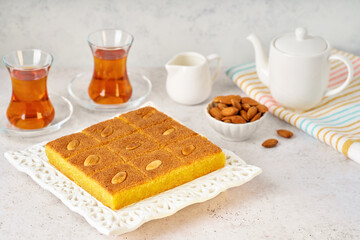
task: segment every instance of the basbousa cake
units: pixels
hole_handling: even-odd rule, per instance
[[[57,139],[46,144],[45,149],[49,162],[65,175],[105,205],[115,210],[175,187],[223,167],[225,163],[225,156],[220,148],[195,132],[177,122],[168,116],[152,107],[145,107],[121,115],[116,118],[95,124],[78,133],[71,134]]]

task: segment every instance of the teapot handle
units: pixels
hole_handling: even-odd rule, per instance
[[[211,79],[212,83],[214,83],[218,74],[222,64],[222,60],[220,56],[216,54],[211,54],[207,56],[208,63],[209,62],[213,60],[217,60],[217,66],[215,71],[214,74],[213,74]]]
[[[342,61],[346,66],[348,70],[348,74],[347,78],[344,83],[340,86],[334,89],[326,91],[325,96],[330,96],[338,93],[345,89],[348,86],[352,79],[354,70],[353,69],[353,65],[350,60],[342,55],[338,54],[334,54],[329,57],[329,60],[336,59]]]

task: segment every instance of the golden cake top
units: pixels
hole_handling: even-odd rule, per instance
[[[135,131],[135,129],[118,118],[114,118],[114,119],[107,120],[91,126],[83,130],[84,133],[89,135],[104,143],[123,136],[128,135]]]
[[[76,154],[89,148],[95,146],[99,144],[99,141],[86,135],[82,133],[76,133],[68,135],[67,135],[47,143],[46,146],[51,148],[54,151],[58,153],[61,157],[66,158]]]
[[[126,164],[123,164],[108,168],[101,170],[90,177],[95,180],[98,184],[105,188],[111,194],[134,187],[134,186],[143,184],[145,182],[149,181],[150,179],[134,167],[130,165]]]
[[[124,162],[121,157],[118,156],[114,153],[104,147],[98,147],[96,148],[87,150],[87,151],[78,154],[66,160],[75,166],[87,175],[90,176],[99,171],[107,167],[111,167],[117,165],[123,164]]]
[[[199,135],[197,135],[185,139],[175,143],[173,143],[165,147],[165,148],[171,152],[176,156],[184,161],[188,162],[186,163],[191,163],[197,160],[202,159],[205,157],[213,155],[222,152],[221,148],[220,148],[206,139],[206,138]]]
[[[179,141],[192,135],[197,135],[197,133],[184,126],[177,122],[172,119],[169,119],[159,124],[143,129],[144,133],[148,135],[154,139],[162,145],[167,145],[173,142]]]
[[[184,165],[182,161],[166,151],[161,149],[141,156],[141,157],[132,160],[129,162],[139,169],[146,175],[153,179],[159,176],[161,176],[169,173],[175,169]]]
[[[160,112],[154,108],[152,107],[145,107],[137,110],[126,113],[119,116],[119,118],[124,120],[124,121],[129,123],[133,125],[138,128],[142,129],[161,122],[169,118],[168,116]]]
[[[109,148],[109,149],[122,157],[125,161],[126,162],[148,152],[150,152],[160,148],[160,145],[146,136],[136,132],[130,135],[123,138],[118,139],[109,143],[105,146]]]

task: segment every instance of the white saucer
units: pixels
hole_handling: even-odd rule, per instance
[[[88,72],[84,72],[75,76],[69,84],[67,88],[69,93],[74,100],[80,105],[85,108],[90,110],[103,111],[110,111],[125,110],[137,107],[138,106],[145,101],[145,100],[149,95],[151,91],[152,85],[150,80],[145,76],[139,73],[129,73],[129,77],[133,92],[131,97],[129,101],[125,103],[119,104],[97,104],[89,97],[88,92],[88,87],[92,78],[92,73]]]
[[[60,129],[63,125],[65,123],[71,118],[73,111],[73,107],[70,101],[65,97],[50,93],[49,96],[51,102],[55,110],[55,117],[53,121],[47,126],[43,128],[39,129],[20,129],[10,124],[6,116],[6,112],[9,104],[9,99],[5,100],[6,99],[0,99],[0,115],[1,113],[0,122],[0,133],[2,132],[8,135],[14,136],[31,137],[39,136],[51,133]]]

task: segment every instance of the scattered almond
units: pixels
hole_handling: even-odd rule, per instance
[[[111,183],[114,184],[118,184],[123,182],[123,180],[124,182],[127,176],[127,173],[123,171],[122,171],[120,172],[119,172],[112,178]]]
[[[262,143],[263,148],[264,147],[267,148],[271,148],[276,146],[278,142],[278,140],[276,139],[269,139],[265,141]]]
[[[110,136],[113,132],[113,128],[111,126],[107,126],[102,130],[101,135],[101,137],[105,138],[106,137]]]
[[[223,108],[225,109],[221,110],[221,114],[224,116],[231,116],[236,114],[240,111],[236,108],[234,107],[226,107],[228,108]]]
[[[141,143],[135,142],[132,143],[126,146],[126,150],[133,150],[141,146]]]
[[[260,119],[261,115],[261,113],[257,113],[250,121],[251,122],[253,122],[259,119]]]
[[[252,119],[256,114],[258,109],[255,107],[250,107],[248,111],[247,112],[247,117],[248,119]]]
[[[251,106],[257,106],[259,103],[255,100],[251,98],[247,97],[243,97],[241,101],[242,101],[243,104],[249,104]]]
[[[162,163],[163,162],[159,160],[155,160],[151,162],[146,166],[146,170],[149,171],[153,170],[159,167]]]
[[[91,166],[96,165],[99,161],[100,160],[99,156],[95,155],[90,155],[85,159],[84,164],[84,166]]]
[[[182,149],[182,153],[184,156],[188,156],[189,155],[194,151],[196,147],[194,145],[190,145]]]
[[[277,130],[278,135],[284,138],[290,138],[294,135],[293,134],[291,131],[283,129],[278,129],[280,130]]]
[[[80,142],[80,141],[75,139],[75,140],[70,141],[67,145],[67,150],[71,151],[74,150],[79,146]]]
[[[163,135],[168,135],[174,132],[176,130],[173,128],[171,128],[163,132]]]
[[[264,105],[260,104],[256,106],[258,110],[260,113],[264,113],[268,111],[268,108]]]
[[[221,113],[221,110],[219,108],[215,107],[211,108],[209,111],[210,115],[216,119],[220,120],[223,116]]]

